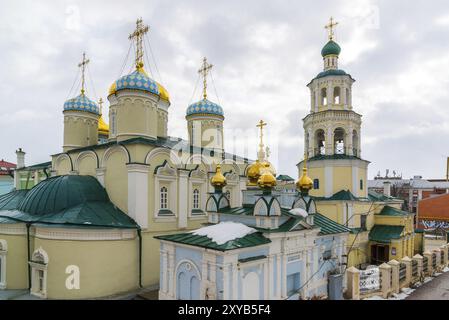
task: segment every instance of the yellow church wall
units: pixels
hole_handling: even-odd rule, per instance
[[[324,197],[325,193],[325,189],[324,168],[314,168],[310,167],[308,170],[308,174],[309,176],[312,180],[317,179],[319,180],[319,189],[313,189],[310,191],[310,195],[318,197]],[[300,168],[299,176],[302,176],[302,168]]]
[[[109,241],[76,241],[52,240],[35,238],[35,249],[40,247],[47,252],[49,259],[47,274],[47,294],[49,299],[69,299],[102,297],[121,292],[126,292],[138,288],[138,241],[135,239],[131,240]],[[66,268],[71,265],[79,266],[80,276],[80,290],[74,289],[70,290],[66,288],[66,280],[71,275],[66,273]]]
[[[334,203],[326,201],[318,201],[316,202],[317,210],[320,214],[322,214],[328,218],[339,223],[342,223],[343,218],[342,217],[342,213],[341,204]]]
[[[358,182],[356,183],[360,184],[360,180],[364,181],[363,182],[363,189],[360,189],[360,185],[357,186],[357,188],[358,192],[357,192],[356,196],[361,197],[366,197],[367,195],[367,187],[368,189],[367,180],[367,170],[362,168],[358,168]]]
[[[88,175],[96,177],[96,173],[97,161],[94,157],[93,155],[91,156],[87,156],[81,159],[80,158],[78,171],[79,175]]]
[[[128,175],[126,165],[128,159],[125,153],[121,149],[117,149],[111,153],[106,161],[105,168],[106,166],[105,177],[105,187],[112,202],[119,208],[124,212],[128,212]]]
[[[352,168],[350,167],[333,167],[333,191],[332,193],[334,194],[342,190],[347,190],[349,189],[352,193]],[[324,184],[324,179],[323,182]]]
[[[28,288],[28,264],[27,243],[27,239],[26,235],[14,235],[2,234],[0,230],[0,239],[7,241],[6,268],[6,275],[7,289],[24,289]]]
[[[369,231],[362,231],[358,233],[349,233],[347,242],[348,262],[348,267],[355,266],[369,262],[370,256],[368,234],[369,236]]]

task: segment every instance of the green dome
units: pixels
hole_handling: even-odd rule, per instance
[[[341,51],[341,49],[339,45],[335,42],[332,40],[331,40],[327,42],[327,44],[322,48],[321,53],[321,55],[324,57],[328,55],[339,55]]]

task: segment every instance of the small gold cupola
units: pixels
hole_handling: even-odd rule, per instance
[[[304,160],[303,173],[302,175],[296,183],[296,185],[297,189],[301,191],[301,193],[307,194],[313,187],[313,182],[311,178],[307,175],[307,155]]]
[[[271,173],[270,166],[267,162],[262,169],[262,173],[259,178],[257,182],[258,185],[261,189],[270,190],[277,185],[275,176]]]
[[[221,165],[217,164],[216,171],[215,175],[211,178],[211,183],[213,187],[214,187],[216,191],[221,191],[221,189],[227,185],[227,183],[226,179],[222,173],[221,170]]]

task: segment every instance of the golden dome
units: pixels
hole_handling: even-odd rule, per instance
[[[274,175],[272,173],[270,169],[270,164],[266,162],[265,163],[262,172],[263,172],[260,176],[257,182],[258,186],[263,189],[267,189],[272,188],[277,185],[276,184],[276,179]]]
[[[303,168],[303,174],[302,176],[296,183],[297,188],[301,190],[302,191],[307,191],[313,188],[313,182],[311,178],[307,175],[307,168],[305,165]]]
[[[221,170],[221,166],[218,164],[216,168],[216,172],[215,174],[211,179],[211,183],[215,188],[219,188],[220,189],[227,185],[226,179],[222,173]]]
[[[111,85],[109,89],[108,94],[109,95],[116,93],[117,88],[115,80]]]
[[[159,90],[159,94],[161,99],[169,102],[170,100],[169,94],[168,92],[160,83],[156,82],[157,85]]]
[[[257,161],[255,162],[249,166],[247,171],[248,185],[256,186],[257,184],[257,182],[261,174],[261,170],[263,167],[262,163],[259,162],[259,160],[255,160]]]
[[[109,134],[109,125],[104,121],[102,116],[100,116],[100,118],[98,122],[98,133],[99,135],[103,135],[108,136]]]

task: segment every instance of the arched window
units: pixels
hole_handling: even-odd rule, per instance
[[[168,209],[168,190],[165,186],[160,189],[160,209]]]
[[[345,154],[345,142],[344,144],[345,133],[344,129],[340,128],[336,128],[334,132],[334,154]]]
[[[315,155],[324,155],[325,153],[325,143],[326,145],[325,139],[325,135],[324,130],[320,129],[315,132],[315,138],[316,146],[314,152]]]
[[[340,94],[341,96],[341,91],[340,87],[334,87],[334,92],[333,90],[334,95],[333,96],[334,100],[334,104],[340,104],[341,99]]]
[[[39,297],[43,298],[47,298],[47,268],[49,260],[46,252],[40,247],[40,248],[36,250],[33,254],[30,262],[29,263],[31,267],[31,286],[30,293]]]
[[[349,95],[349,89],[347,88],[345,89],[346,95],[346,103],[349,107],[350,104],[349,97],[350,93]]]
[[[194,189],[193,192],[193,209],[200,209],[200,193],[198,189]]]
[[[359,155],[358,147],[359,141],[358,134],[356,130],[353,130],[352,137],[352,141],[353,155],[358,157]]]
[[[231,194],[230,190],[227,190],[225,194],[226,198],[227,198],[229,203],[231,203]]]
[[[321,105],[325,106],[326,104],[327,106],[327,93],[326,88],[322,88],[321,91]]]
[[[116,135],[116,116],[115,111],[112,111],[111,114],[111,135],[114,136]]]
[[[314,179],[313,182],[313,189],[319,189],[319,179]]]

